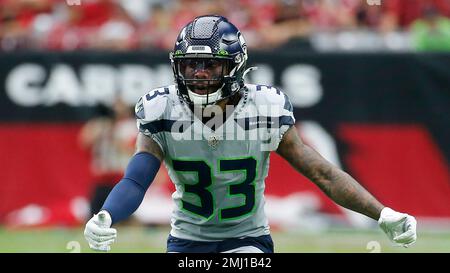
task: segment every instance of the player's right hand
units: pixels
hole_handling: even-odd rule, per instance
[[[108,251],[111,249],[110,246],[114,241],[117,236],[117,232],[115,228],[111,228],[112,220],[110,214],[106,211],[103,210],[93,216],[87,223],[84,231],[84,235],[88,243],[90,248],[97,251]]]

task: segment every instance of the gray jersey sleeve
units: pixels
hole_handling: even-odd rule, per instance
[[[261,88],[262,92],[255,91],[255,101],[258,108],[259,115],[270,117],[270,125],[268,129],[269,136],[269,142],[265,146],[264,150],[275,151],[277,148],[282,139],[284,134],[289,128],[295,124],[295,119],[293,113],[293,107],[288,96],[277,88],[270,86],[265,86],[265,88]]]
[[[293,112],[293,107],[290,101],[288,96],[284,93],[280,92],[283,96],[284,98],[283,103],[283,107],[281,111],[282,113],[280,117],[279,122],[280,129],[277,136],[277,140],[278,144],[276,145],[278,148],[279,141],[280,143],[282,139],[284,134],[289,128],[295,124],[295,118]]]
[[[140,98],[135,107],[135,116],[137,121],[137,125],[139,132],[153,139],[160,147],[163,152],[166,153],[166,142],[164,133],[165,129],[165,116],[166,108],[168,104],[168,99],[164,92],[162,92],[158,89],[155,89]]]

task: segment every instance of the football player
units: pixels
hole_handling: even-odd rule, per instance
[[[196,18],[181,30],[170,58],[176,84],[155,89],[140,98],[135,108],[139,133],[136,145],[136,152],[130,161],[123,177],[110,193],[99,213],[91,218],[86,225],[84,234],[91,248],[97,250],[108,251],[118,232],[110,226],[127,218],[137,209],[163,161],[176,188],[172,196],[176,206],[171,218],[171,229],[167,242],[167,252],[232,252],[269,253],[274,251],[267,218],[264,212],[264,180],[268,173],[270,152],[275,151],[291,164],[296,170],[308,178],[339,205],[373,218],[393,242],[407,247],[416,241],[416,221],[414,217],[384,206],[348,174],[328,162],[314,150],[303,143],[296,131],[292,105],[285,94],[275,87],[244,83],[247,58],[247,46],[241,32],[223,16],[202,16]]]

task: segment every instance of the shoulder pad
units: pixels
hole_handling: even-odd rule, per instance
[[[264,85],[251,85],[249,89],[254,95],[254,99],[256,104],[259,105],[275,105],[284,104],[285,99],[284,94],[285,93],[281,92],[278,88],[272,86]]]
[[[135,114],[136,118],[147,122],[157,120],[161,118],[166,110],[168,103],[169,99],[168,97],[169,93],[169,89],[170,88],[166,87],[155,89],[149,92],[145,95],[140,98],[135,107]]]
[[[256,106],[259,110],[261,114],[266,115],[271,115],[270,112],[274,114],[277,110],[283,115],[289,115],[293,113],[293,108],[291,103],[287,95],[279,89],[275,87],[271,86],[263,85],[250,85],[248,90],[252,93],[252,97]]]

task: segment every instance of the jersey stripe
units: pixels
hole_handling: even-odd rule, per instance
[[[279,117],[268,117],[262,116],[252,117],[248,117],[240,119],[235,119],[235,122],[243,129],[247,131],[260,128],[279,128],[284,125],[294,125],[294,119],[290,116],[283,115]],[[162,119],[143,124],[139,124],[139,130],[146,133],[147,129],[149,133],[154,134],[161,132],[172,132],[172,128],[179,129],[173,133],[182,133],[190,127],[193,123],[193,121],[183,121]]]

